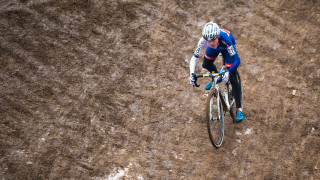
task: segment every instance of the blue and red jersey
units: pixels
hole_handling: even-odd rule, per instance
[[[234,72],[237,69],[241,62],[238,54],[236,50],[236,44],[235,40],[233,36],[229,31],[222,29],[220,29],[220,37],[218,38],[219,42],[218,46],[215,48],[210,47],[207,41],[203,38],[201,38],[194,53],[194,58],[199,58],[200,54],[204,47],[207,47],[206,51],[204,56],[209,60],[215,60],[218,56],[220,52],[222,54],[224,63],[230,73]],[[194,68],[190,68],[191,70]]]

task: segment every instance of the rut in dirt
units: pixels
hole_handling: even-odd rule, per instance
[[[318,1],[297,1],[277,0],[272,2],[248,1],[173,1],[161,0],[156,2],[129,0],[114,1],[74,0],[55,1],[51,0],[14,0],[0,1],[0,179],[50,179],[194,179],[319,179],[319,134],[319,86],[320,82],[319,43],[319,19],[320,5]],[[207,94],[203,88],[208,81],[200,80],[201,88],[193,89],[189,84],[189,62],[201,34],[203,26],[210,21],[218,22],[219,26],[232,32],[237,42],[237,50],[242,61],[239,69],[243,84],[244,122],[235,125],[228,114],[225,118],[225,135],[223,144],[218,150],[212,147],[207,132],[205,118],[205,102]],[[204,73],[200,58],[197,63],[196,73]],[[215,61],[221,68],[221,57]]]

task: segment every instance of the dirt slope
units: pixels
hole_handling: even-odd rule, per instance
[[[0,6],[0,179],[320,179],[320,135],[319,131],[320,53],[320,2],[315,0],[291,1],[287,0],[261,1],[256,0],[210,1],[161,0],[157,1],[137,0],[110,0],[106,1],[92,0],[1,0]],[[204,24],[209,21],[215,21],[223,28],[231,31],[236,39],[238,52],[242,61],[240,68],[243,84],[245,121],[239,124],[232,123],[229,114],[226,118],[224,145],[219,149],[214,149],[209,140],[204,119],[206,92],[203,88],[207,81],[200,80],[201,88],[193,89],[188,83],[189,63]],[[204,72],[198,59],[197,73]]]

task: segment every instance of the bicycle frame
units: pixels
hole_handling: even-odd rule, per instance
[[[230,111],[231,107],[232,106],[234,102],[233,101],[231,105],[229,102],[229,99],[228,86],[230,83],[230,81],[229,80],[226,84],[225,82],[224,94],[221,94],[219,83],[223,82],[222,81],[222,79],[221,79],[226,71],[227,71],[224,65],[219,72],[220,73],[209,73],[200,75],[196,75],[196,78],[205,77],[210,77],[212,78],[212,82],[213,84],[212,88],[216,88],[218,94],[224,107],[224,111]],[[221,76],[220,80],[218,82],[216,77],[219,77],[217,76]],[[195,84],[196,87],[198,87],[201,85]]]

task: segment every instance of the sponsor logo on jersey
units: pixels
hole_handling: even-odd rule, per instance
[[[200,53],[201,47],[199,45],[196,49],[195,54],[196,54]]]

